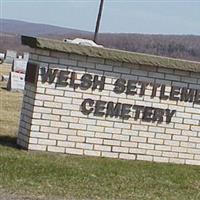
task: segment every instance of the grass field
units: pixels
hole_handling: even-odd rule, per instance
[[[17,128],[18,128],[19,116],[21,107],[22,97],[22,92],[12,92],[12,93],[6,90],[6,83],[4,82],[0,82],[0,128],[0,135],[1,137],[4,136],[8,138],[8,136],[11,137],[11,138],[16,136]],[[1,63],[0,68],[0,78],[1,80],[1,75],[8,75],[10,70],[11,70],[11,66],[9,65],[2,65]]]
[[[22,97],[22,93],[16,92],[9,92],[4,89],[5,83],[0,82],[0,188],[9,193],[14,193],[17,195],[28,195],[28,200],[36,197],[58,199],[121,199],[156,200],[160,199],[165,200],[200,200],[200,167],[196,166],[190,166],[170,164],[163,164],[147,162],[118,160],[113,159],[73,156],[67,155],[24,151],[17,148],[15,143],[18,125],[20,108]],[[4,70],[0,64],[0,74],[8,73],[8,69]]]

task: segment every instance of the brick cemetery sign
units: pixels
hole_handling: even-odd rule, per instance
[[[29,63],[26,74],[25,92],[18,135],[18,144],[25,149],[84,155],[140,160],[200,165],[200,91],[199,87],[200,63],[129,52],[103,48],[90,47],[50,40],[22,36],[22,43],[32,47]]]

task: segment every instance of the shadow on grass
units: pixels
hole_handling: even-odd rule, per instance
[[[0,135],[0,145],[14,148],[18,148],[17,142],[17,138],[12,136],[10,136]]]
[[[3,90],[7,90],[7,87],[3,86],[0,88]]]

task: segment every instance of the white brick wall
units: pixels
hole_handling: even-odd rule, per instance
[[[117,158],[124,159],[153,161],[158,162],[170,162],[174,163],[200,165],[200,106],[192,103],[186,102],[166,100],[161,100],[157,97],[153,98],[150,97],[152,91],[148,87],[143,97],[138,95],[132,96],[126,95],[125,93],[117,94],[113,93],[114,83],[119,77],[127,79],[146,81],[165,84],[168,92],[172,84],[177,86],[195,88],[200,88],[199,73],[192,73],[185,71],[154,67],[140,66],[118,63],[112,61],[99,58],[93,58],[71,54],[66,54],[59,52],[52,52],[38,49],[31,56],[33,62],[41,63],[41,66],[55,66],[61,69],[66,69],[76,72],[79,79],[83,73],[88,73],[101,76],[106,76],[105,87],[103,91],[82,90],[79,88],[75,90],[68,87],[56,87],[56,83],[51,84],[45,83],[41,83],[41,76],[38,80],[37,87],[26,82],[19,130],[18,135],[18,144],[23,147],[32,150],[56,152],[71,154]],[[118,102],[167,109],[175,109],[176,112],[172,119],[171,123],[145,122],[131,118],[127,120],[111,117],[101,117],[90,115],[83,115],[80,110],[80,105],[86,97],[94,100],[98,100]]]

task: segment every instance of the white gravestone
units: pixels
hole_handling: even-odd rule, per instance
[[[3,63],[5,56],[5,54],[4,53],[0,53],[0,63]]]
[[[10,64],[12,64],[14,59],[17,57],[17,52],[12,50],[7,50],[6,55],[5,61],[3,62]]]
[[[25,75],[27,64],[28,61],[23,59],[16,59],[18,58],[14,59],[13,66],[12,67],[12,71],[20,73],[24,73]]]
[[[29,60],[29,53],[28,52],[24,52],[23,55],[23,59],[27,61]]]
[[[10,72],[9,80],[7,85],[7,89],[10,90],[24,90],[25,80],[25,74],[22,73]]]

